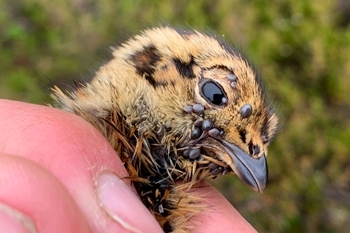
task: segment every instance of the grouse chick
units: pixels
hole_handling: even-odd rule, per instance
[[[267,167],[266,162],[267,148],[276,131],[278,119],[266,100],[260,78],[242,54],[215,36],[206,35],[196,31],[178,30],[168,27],[162,27],[147,30],[113,50],[113,58],[99,69],[91,82],[79,85],[74,92],[63,92],[55,86],[53,96],[56,100],[59,108],[69,111],[82,117],[96,127],[104,135],[120,156],[143,202],[156,218],[166,232],[191,232],[191,227],[188,221],[201,209],[200,198],[184,192],[203,180],[233,172],[245,183],[255,190],[263,191],[267,183]]]

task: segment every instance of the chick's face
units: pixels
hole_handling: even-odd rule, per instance
[[[130,40],[126,47],[134,47],[133,53],[121,50],[116,52],[121,59],[127,60],[141,77],[140,81],[145,82],[154,95],[149,102],[155,103],[159,117],[163,123],[165,135],[160,140],[171,146],[172,142],[177,140],[176,146],[186,146],[190,149],[184,151],[183,157],[192,162],[201,159],[201,155],[213,158],[221,163],[215,163],[223,169],[213,169],[214,174],[224,173],[231,170],[235,172],[241,180],[257,191],[261,191],[265,188],[267,181],[267,167],[266,163],[267,147],[274,135],[278,124],[278,118],[272,111],[264,95],[261,81],[249,63],[240,52],[225,43],[215,36],[211,36],[194,31],[179,31],[169,28],[164,28],[147,31],[135,40]]]
[[[178,89],[178,94],[171,95],[171,101],[165,101],[165,103],[173,102],[182,109],[192,114],[197,114],[193,121],[191,140],[187,144],[194,149],[185,152],[185,157],[189,155],[190,159],[197,159],[199,148],[201,154],[220,160],[236,173],[240,179],[255,190],[261,191],[266,187],[267,179],[267,167],[266,162],[267,146],[275,134],[278,123],[278,119],[271,109],[264,95],[261,81],[247,60],[236,50],[215,37],[204,35],[194,31],[180,34],[175,33],[176,37],[172,47],[167,47],[167,42],[163,44],[164,48],[159,50],[162,58],[170,54],[171,59],[165,61],[167,69],[172,71],[164,75],[164,70],[159,71],[159,77],[167,78],[174,77],[174,84],[184,83],[183,87]],[[174,111],[173,116],[178,115],[181,122],[185,122],[181,114],[176,114],[178,109],[170,107],[169,112]],[[216,174],[221,171],[215,168],[212,173]],[[186,102],[190,102],[194,106],[185,106]],[[220,172],[225,174],[226,167]],[[189,91],[182,91],[189,86]],[[162,43],[157,43],[161,47]]]
[[[205,107],[204,118],[211,121],[214,129],[218,129],[220,133],[212,135],[210,133],[202,142],[205,152],[212,155],[215,154],[218,158],[226,163],[244,182],[257,191],[261,191],[266,187],[267,177],[267,167],[266,163],[267,147],[275,133],[278,122],[276,115],[271,110],[267,104],[259,81],[250,66],[245,62],[240,62],[239,68],[233,63],[231,67],[224,67],[220,66],[202,70],[198,78],[198,82],[195,90],[196,100]]]

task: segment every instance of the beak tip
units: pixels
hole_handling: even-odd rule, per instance
[[[267,186],[268,176],[268,171],[266,157],[264,153],[260,158],[256,159],[255,165],[257,166],[255,167],[251,167],[250,174],[251,176],[249,177],[251,185],[252,185],[253,189],[261,193],[263,193],[263,192]]]
[[[266,180],[268,179],[266,179],[263,183],[257,184],[257,189],[255,190],[261,193],[263,193],[263,192],[266,188],[267,184]]]
[[[247,185],[255,191],[258,192],[263,193],[267,185],[267,173],[266,175],[262,175],[262,173],[260,176],[256,174],[248,173],[246,171],[242,172],[242,171],[238,169],[238,171],[236,171],[237,176]]]

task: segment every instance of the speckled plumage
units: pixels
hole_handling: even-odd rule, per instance
[[[267,179],[266,161],[267,147],[277,128],[278,119],[267,103],[261,83],[257,75],[245,58],[237,51],[216,37],[194,31],[178,30],[168,27],[149,29],[113,50],[113,58],[96,72],[94,79],[90,83],[82,84],[76,91],[69,93],[63,92],[58,88],[54,88],[54,96],[58,107],[81,116],[101,131],[120,156],[126,167],[143,202],[150,210],[166,232],[191,232],[190,218],[203,208],[198,197],[183,192],[203,180],[222,174],[235,172],[240,179],[256,190],[261,191],[265,188]]]

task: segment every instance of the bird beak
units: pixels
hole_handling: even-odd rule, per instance
[[[232,169],[243,182],[256,191],[262,192],[267,186],[268,172],[266,158],[265,154],[256,159],[252,157],[240,149],[239,147],[224,140],[219,140],[229,156],[233,163],[229,164]]]

